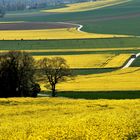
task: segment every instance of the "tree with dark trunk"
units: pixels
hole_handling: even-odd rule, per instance
[[[0,57],[0,96],[3,97],[30,97],[35,96],[31,94],[38,92],[39,90],[39,88],[35,81],[35,74],[34,59],[28,53],[17,51],[11,51],[1,56]]]
[[[39,61],[39,64],[41,71],[42,69],[46,77],[47,81],[49,84],[49,89],[51,89],[52,93],[52,97],[55,97],[56,95],[56,86],[57,84],[66,80],[67,80],[67,77],[72,76],[69,66],[66,64],[66,60],[60,57],[55,57],[51,58],[44,58],[44,59]]]

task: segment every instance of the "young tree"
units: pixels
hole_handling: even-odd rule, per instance
[[[25,96],[23,97],[31,96],[35,96],[31,94],[39,91],[38,85],[35,82],[35,73],[34,60],[28,53],[17,51],[11,51],[1,56],[0,57],[0,96],[3,97],[18,97]]]
[[[47,78],[47,82],[49,83],[49,87],[52,91],[52,97],[55,97],[56,95],[56,86],[57,84],[66,80],[68,76],[71,76],[71,72],[69,67],[66,63],[66,60],[60,57],[55,57],[51,58],[44,58],[44,59],[39,61],[40,67],[42,71],[43,69],[43,71]]]

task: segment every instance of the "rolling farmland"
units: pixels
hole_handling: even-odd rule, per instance
[[[140,11],[140,7],[139,9],[140,1],[138,0],[132,0],[121,4],[102,8],[94,10],[80,12],[66,13],[50,13],[42,12],[42,10],[33,11],[27,11],[19,13],[13,12],[7,13],[6,17],[4,19],[0,19],[0,23],[2,21],[6,22],[13,21],[21,21],[30,22],[28,21],[37,22],[41,21],[44,22],[68,22],[77,23],[85,26],[82,30],[86,31],[84,32],[89,32],[103,34],[120,34],[125,35],[123,34],[130,35],[140,35],[139,29],[140,19],[139,21]]]
[[[20,139],[25,140],[66,140],[115,140],[140,140],[140,65],[140,57],[136,57],[136,53],[140,53],[140,0],[100,0],[100,1],[77,3],[75,4],[58,6],[52,9],[37,9],[21,11],[13,11],[7,12],[4,18],[0,18],[0,56],[10,50],[18,50],[27,52],[32,55],[36,62],[43,58],[61,57],[65,59],[72,72],[72,77],[63,82],[63,81],[56,85],[57,98],[51,98],[49,87],[44,74],[41,69],[35,68],[36,74],[34,78],[41,88],[41,91],[37,98],[0,98],[0,105],[1,114],[0,125],[0,139],[5,140],[16,140]],[[128,69],[123,67],[128,65],[131,59],[135,59]]]
[[[95,34],[90,33],[82,32],[78,30],[78,24],[75,28],[73,24],[57,23],[46,23],[42,22],[38,23],[20,22],[22,23],[1,23],[0,26],[0,40],[39,40],[56,39],[73,39],[98,38],[106,38],[123,37],[130,37],[132,36],[124,35],[106,34],[99,34],[93,33]]]
[[[53,13],[46,13],[46,11],[37,11],[31,12],[32,18],[28,12],[14,13],[9,13],[5,18],[5,22],[1,20],[0,27],[0,48],[2,53],[8,50],[23,50],[28,52],[36,58],[43,58],[49,55],[49,57],[54,56],[58,56],[66,58],[71,68],[76,69],[76,73],[79,75],[81,73],[86,74],[86,72],[90,74],[98,74],[98,71],[104,72],[104,71],[109,73],[110,68],[119,68],[123,66],[129,59],[131,55],[140,51],[140,38],[134,34],[129,33],[129,35],[120,33],[122,35],[116,34],[104,34],[96,33],[96,28],[94,28],[95,32],[90,33],[86,32],[79,31],[79,23],[84,25],[83,30],[88,27],[89,28],[88,24],[97,25],[95,23],[103,22],[104,24],[109,21],[112,20],[112,21],[116,20],[118,21],[124,17],[131,19],[134,14],[139,11],[137,7],[134,6],[138,4],[137,0],[130,1],[122,3],[119,1],[114,1],[120,4],[113,3],[115,2],[110,0],[111,4],[109,6],[107,1],[106,5],[102,2],[98,5],[98,1],[94,3],[85,3],[78,4],[79,8],[79,11],[72,10],[73,14],[63,11],[63,8],[59,8],[64,12],[60,13],[55,12]],[[129,4],[136,8],[130,15]],[[124,5],[127,7],[124,13],[117,9],[123,9]],[[92,9],[92,5],[94,8],[94,4],[97,4],[95,7],[98,9]],[[119,30],[113,30],[109,24],[111,31],[121,31]],[[72,8],[76,7],[77,9],[77,4],[73,5],[72,4]],[[87,9],[82,8],[83,4]],[[131,25],[131,30],[134,30],[132,26]],[[136,18],[140,14],[136,14]],[[45,15],[47,18],[47,22],[44,21],[46,20]],[[106,6],[101,7],[102,4]],[[130,16],[126,17],[128,13]],[[43,22],[39,19],[42,18]],[[80,11],[81,8],[84,11]],[[75,17],[79,17],[76,20]],[[77,22],[78,24],[72,24]],[[92,19],[94,21],[89,21]],[[114,25],[115,29],[117,27]],[[93,71],[90,69],[94,69]],[[52,10],[55,11],[55,9]],[[121,90],[121,88],[118,89]]]

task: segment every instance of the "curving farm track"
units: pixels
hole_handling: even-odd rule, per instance
[[[125,66],[124,65],[122,69],[124,69],[130,67],[133,62],[140,56],[140,53],[138,53],[133,55],[132,55],[128,62],[127,62]]]

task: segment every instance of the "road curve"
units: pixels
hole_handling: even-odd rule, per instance
[[[76,26],[78,31],[80,32],[84,32],[80,30],[83,28],[83,25],[73,23],[63,22],[57,22],[57,23],[70,25]]]
[[[130,59],[125,66],[122,67],[122,69],[124,69],[130,67],[130,66],[137,58],[138,57],[140,56],[140,53],[136,53],[138,54],[133,54]]]

